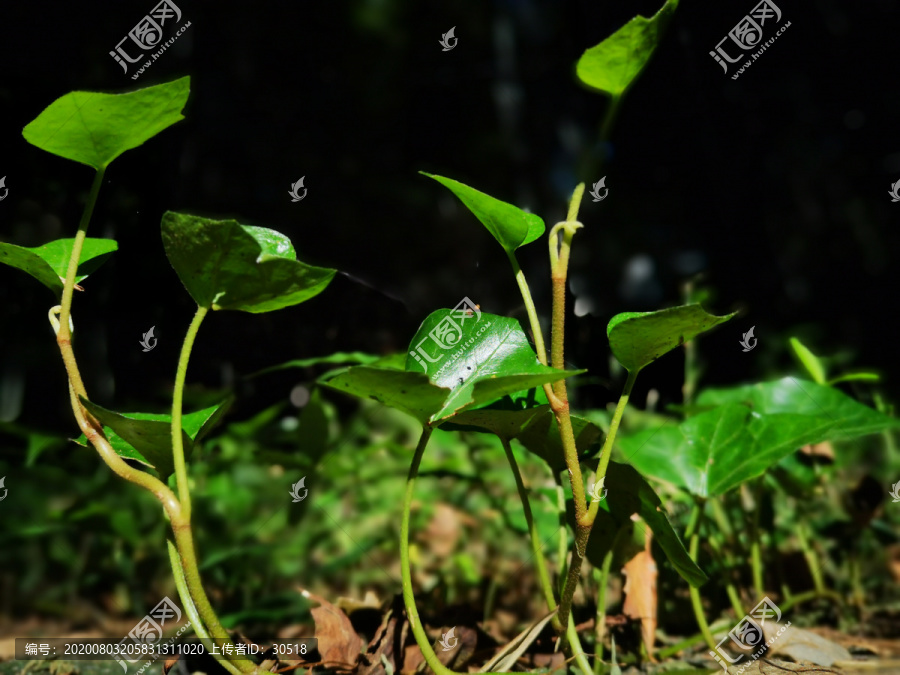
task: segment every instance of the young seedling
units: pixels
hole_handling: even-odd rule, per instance
[[[200,325],[210,311],[232,310],[253,313],[269,312],[301,303],[323,291],[336,273],[333,269],[314,267],[298,261],[290,239],[271,229],[168,212],[162,218],[162,238],[167,257],[198,307],[182,346],[176,374],[171,415],[112,412],[90,401],[79,370],[73,346],[74,322],[72,314],[73,289],[118,249],[115,241],[85,237],[107,166],[120,154],[141,144],[183,118],[180,112],[187,102],[190,80],[186,78],[120,95],[75,91],[55,101],[22,131],[25,139],[39,148],[95,168],[95,178],[75,238],[56,241],[31,249],[0,243],[0,262],[22,269],[49,287],[61,302],[48,312],[66,369],[73,412],[82,434],[81,444],[91,443],[113,472],[151,492],[160,502],[172,526],[173,540],[168,546],[177,589],[194,630],[211,652],[214,643],[226,656],[219,661],[234,675],[259,672],[257,664],[237,655],[201,584],[191,527],[191,499],[186,462],[193,448],[222,417],[231,400],[185,415],[182,409],[183,392],[190,355]],[[148,471],[139,470],[124,460],[146,465]],[[177,495],[169,488],[173,480]]]

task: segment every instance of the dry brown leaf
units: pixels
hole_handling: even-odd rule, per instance
[[[401,663],[398,659],[398,652],[402,654],[400,638],[402,631],[398,629],[404,618],[402,596],[395,596],[393,604],[386,614],[368,646],[360,664],[359,675],[386,675],[385,660],[395,673],[401,671]]]
[[[804,661],[821,666],[831,666],[837,661],[851,661],[852,656],[847,649],[821,636],[806,630],[796,628],[789,624],[782,624],[772,621],[767,621],[762,624],[763,631],[767,642],[772,642],[769,648],[769,653],[773,654],[777,653],[786,655],[798,662]]]
[[[657,621],[657,567],[651,553],[651,545],[652,533],[650,529],[645,528],[645,549],[632,558],[625,566],[622,571],[627,577],[624,590],[626,596],[622,612],[633,619],[639,619],[641,623],[642,639],[646,647],[650,660],[656,662],[653,654]]]
[[[361,653],[363,642],[354,629],[348,617],[339,609],[323,598],[301,588],[300,591],[303,596],[317,602],[320,606],[310,610],[316,626],[316,636],[318,640],[318,649],[323,661],[327,666],[340,671],[350,671],[354,670]]]

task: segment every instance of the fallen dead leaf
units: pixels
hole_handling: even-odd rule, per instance
[[[348,672],[354,670],[359,659],[363,645],[361,638],[357,634],[346,614],[323,598],[301,588],[300,591],[303,596],[317,602],[320,606],[310,610],[316,626],[316,636],[318,640],[318,650],[325,665],[336,670]]]
[[[645,528],[645,548],[627,562],[622,570],[627,579],[624,588],[625,598],[623,613],[633,619],[641,620],[642,638],[651,662],[657,662],[653,654],[657,621],[657,567],[651,552],[652,530]]]
[[[804,661],[823,666],[831,666],[837,661],[852,661],[852,656],[847,649],[821,636],[806,630],[796,628],[790,625],[772,621],[765,621],[762,626],[764,635],[767,642],[772,641],[768,653],[773,654],[777,653],[786,655],[798,662]]]

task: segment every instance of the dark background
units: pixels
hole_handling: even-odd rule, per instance
[[[239,376],[282,361],[348,349],[379,353],[402,350],[425,315],[468,296],[489,312],[524,317],[520,296],[501,248],[444,187],[416,173],[422,170],[446,175],[541,215],[549,227],[562,218],[574,184],[607,176],[608,199],[583,202],[569,277],[578,298],[592,307],[590,315],[570,320],[567,360],[599,376],[594,385],[581,388],[579,405],[601,406],[617,397],[620,384],[610,380],[605,325],[616,312],[652,310],[681,302],[680,283],[701,271],[715,293],[707,307],[716,314],[741,309],[743,314],[699,342],[709,385],[772,375],[792,367],[786,338],[798,334],[818,353],[844,355],[847,365],[880,368],[892,397],[897,395],[896,331],[892,328],[900,204],[892,204],[887,190],[900,176],[896,66],[900,2],[778,1],[789,28],[737,81],[730,79],[707,53],[756,3],[682,2],[654,58],[623,101],[601,175],[579,175],[577,166],[604,151],[596,139],[608,99],[575,82],[575,60],[635,15],[655,13],[660,1],[332,2],[177,2],[190,27],[135,83],[107,53],[156,2],[142,3],[5,3],[0,18],[0,167],[10,194],[0,205],[0,240],[30,247],[75,234],[92,170],[43,152],[24,142],[20,129],[69,90],[125,91],[190,75],[193,82],[185,120],[115,161],[107,172],[88,236],[116,238],[120,250],[75,293],[76,353],[92,399],[119,410],[167,410],[179,347],[194,309],[162,249],[158,225],[164,210],[183,210],[275,228],[290,236],[302,260],[344,271],[320,297],[300,306],[264,315],[220,312],[205,321],[187,379],[210,387],[239,386],[238,418],[286,396],[300,377],[292,371],[253,385]],[[0,268],[0,420],[75,435],[59,354],[46,315],[54,296],[20,270]],[[546,239],[518,252],[543,319],[548,319],[549,287]],[[678,353],[647,370],[639,381],[637,401],[651,385],[662,390],[662,404],[679,402],[683,357]],[[744,354],[737,342],[754,325],[759,348]],[[145,354],[137,343],[154,325],[159,347]],[[292,204],[287,190],[304,175],[306,199]],[[443,53],[438,40],[456,25],[457,47]]]

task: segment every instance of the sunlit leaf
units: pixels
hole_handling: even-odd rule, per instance
[[[39,247],[29,248],[6,243],[0,243],[0,262],[24,271],[38,280],[54,292],[57,298],[61,298],[64,285],[63,280],[66,275],[75,239],[70,238],[52,241]],[[117,243],[110,239],[86,238],[83,243],[79,264],[76,272],[75,283],[79,283],[101,266],[117,248]]]
[[[438,310],[427,317],[411,342],[405,370],[371,366],[356,366],[323,376],[320,380],[325,385],[356,396],[373,399],[406,412],[424,424],[436,424],[470,408],[477,408],[515,392],[528,390],[584,371],[562,371],[541,365],[517,320],[481,312],[476,315],[460,317],[457,310]]]
[[[537,239],[545,232],[545,226],[541,218],[452,179],[421,172],[424,175],[432,178],[451,190],[482,223],[508,253]]]
[[[162,235],[165,251],[183,284],[199,306],[219,310],[237,310],[255,313],[272,311],[301,303],[317,295],[325,289],[337,270],[312,266],[298,261],[290,240],[281,233],[265,228],[241,225],[235,220],[218,221],[182,213],[166,212],[162,220]]]
[[[762,473],[802,446],[829,440],[847,439],[900,427],[900,421],[861,405],[838,390],[811,382],[786,378],[775,382],[725,389],[708,389],[697,398],[700,406],[718,405],[715,409],[693,416],[676,426],[670,425],[620,438],[618,443],[625,459],[643,474],[678,485],[701,497],[715,497]]]
[[[125,151],[139,146],[165,129],[184,118],[181,112],[186,104],[190,89],[190,77],[183,77],[174,81],[120,94],[78,91],[67,94],[53,102],[23,129],[23,136],[30,143],[50,153],[85,164],[99,170],[104,168]]]
[[[644,367],[669,351],[735,316],[735,314],[716,316],[709,314],[698,304],[692,304],[651,312],[631,312],[618,314],[612,318],[608,325],[607,331],[611,349],[617,360],[630,372],[640,371]]]
[[[577,76],[582,82],[591,87],[615,96],[623,94],[635,80],[647,63],[658,45],[665,30],[678,4],[678,0],[668,0],[662,8],[651,18],[636,16],[621,28],[597,45],[586,50],[577,62],[576,69]]]

